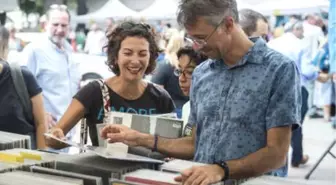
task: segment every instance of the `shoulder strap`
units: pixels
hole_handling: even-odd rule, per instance
[[[107,85],[105,83],[103,80],[104,79],[100,79],[96,81],[100,84],[102,96],[103,102],[104,113],[104,117],[103,121],[104,123],[108,123],[109,112],[111,112],[111,106],[110,97]]]
[[[103,100],[104,116],[103,123],[108,123],[108,111],[109,113],[111,109],[110,106],[110,98],[108,90],[108,88],[104,82],[103,79],[98,79],[97,81],[100,85],[101,90],[102,94]],[[87,126],[86,120],[83,119],[81,122],[80,133],[80,142],[81,144],[85,144],[87,143],[88,131],[88,124]],[[83,152],[82,150],[81,152]]]
[[[12,79],[13,79],[13,83],[22,105],[24,109],[25,115],[28,120],[31,121],[33,120],[32,109],[32,105],[28,91],[22,73],[20,65],[16,63],[9,63],[11,75]]]

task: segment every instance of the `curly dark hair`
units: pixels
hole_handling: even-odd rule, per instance
[[[184,55],[186,55],[190,58],[190,62],[188,63],[192,62],[195,63],[196,66],[200,64],[208,59],[208,57],[201,53],[196,51],[191,47],[190,46],[186,46],[181,48],[180,48],[178,52],[177,53],[177,57],[179,58]]]
[[[154,33],[151,31],[151,27],[149,25],[141,23],[136,23],[131,21],[127,21],[122,23],[116,27],[107,34],[108,42],[107,47],[107,59],[106,63],[114,74],[118,76],[120,75],[120,71],[119,67],[117,63],[118,54],[121,46],[122,41],[128,37],[138,37],[143,38],[147,40],[149,44],[149,49],[150,55],[149,64],[145,72],[145,75],[151,74],[154,70],[156,66],[156,60],[158,56],[159,50],[156,42]]]

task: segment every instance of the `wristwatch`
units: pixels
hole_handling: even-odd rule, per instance
[[[221,167],[224,171],[224,176],[222,180],[220,181],[224,181],[223,182],[229,179],[229,168],[226,162],[224,161],[218,161],[220,162],[216,162],[215,164]]]

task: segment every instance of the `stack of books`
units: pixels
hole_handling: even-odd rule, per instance
[[[31,149],[31,141],[30,136],[26,135],[23,135],[12,133],[0,131],[0,150],[4,150],[16,148],[20,148]]]
[[[9,172],[1,174],[0,175],[0,179],[1,185],[53,185],[84,185],[83,180],[64,177],[50,175],[20,171],[17,171],[13,172]]]
[[[176,185],[180,184],[173,179],[178,176],[180,175],[171,173],[165,172],[163,172],[145,169],[141,169],[136,171],[125,174],[122,179],[123,180],[127,182],[143,184],[158,185]]]
[[[36,151],[27,149],[9,149],[11,150],[0,151],[0,173],[16,170],[28,170],[32,166],[40,166],[50,168],[54,168],[55,166],[56,161],[57,157],[60,157],[56,154],[53,154],[49,153]]]

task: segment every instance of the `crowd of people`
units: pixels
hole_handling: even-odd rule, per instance
[[[75,127],[81,119],[86,118],[92,145],[98,146],[98,137],[95,125],[99,123],[110,123],[107,112],[114,111],[151,115],[175,112],[177,118],[183,119],[185,124],[182,138],[170,139],[138,132],[122,125],[112,124],[105,127],[100,134],[111,143],[122,142],[130,146],[141,146],[171,157],[201,162],[209,165],[191,168],[185,171],[175,180],[188,184],[207,184],[222,181],[239,183],[263,174],[284,177],[288,176],[288,156],[289,146],[293,148],[291,165],[295,168],[308,162],[309,156],[304,154],[302,144],[302,129],[307,114],[311,119],[319,116],[318,107],[322,107],[324,120],[335,124],[335,77],[331,72],[329,51],[326,25],[321,23],[322,18],[316,15],[292,16],[288,22],[275,29],[271,29],[267,18],[258,12],[249,9],[237,10],[236,0],[223,0],[208,1],[194,0],[180,2],[177,20],[182,29],[173,28],[169,23],[151,26],[143,22],[127,21],[116,23],[111,19],[107,19],[107,29],[103,31],[97,24],[92,24],[90,32],[86,35],[82,29],[75,34],[69,34],[70,14],[64,5],[52,5],[46,13],[44,28],[45,35],[38,40],[26,45],[15,37],[15,28],[0,27],[0,130],[30,135],[35,148],[69,152],[66,146],[50,138],[44,138],[43,133],[48,132],[60,138],[74,139]],[[79,87],[80,77],[78,64],[71,60],[71,53],[82,51],[92,55],[105,55],[107,59],[107,67],[115,74],[109,78],[93,81],[83,87]],[[21,51],[20,61],[24,64],[21,70],[28,92],[32,108],[32,119],[27,120],[19,97],[20,92],[15,92],[15,80],[10,76],[11,64],[6,61],[9,49]],[[151,76],[150,81],[144,79],[147,74]]]

